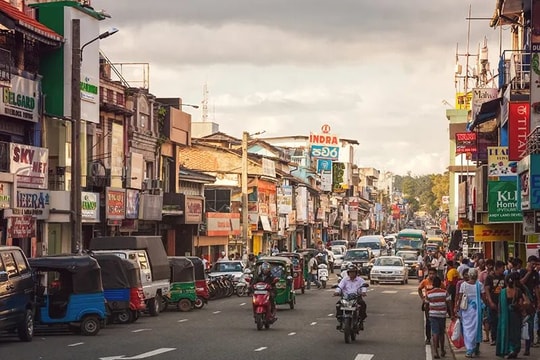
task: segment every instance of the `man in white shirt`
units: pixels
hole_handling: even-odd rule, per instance
[[[367,288],[362,286],[366,283],[362,277],[358,276],[358,268],[352,264],[347,270],[347,277],[343,277],[335,291],[333,296],[339,296],[342,294],[360,294],[357,300],[357,304],[360,317],[359,329],[364,331],[363,322],[367,316],[367,305],[363,299],[363,297],[367,295]],[[336,305],[336,316],[339,322],[337,329],[341,331],[342,320],[339,316],[340,301]]]

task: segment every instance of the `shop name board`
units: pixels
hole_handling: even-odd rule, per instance
[[[529,132],[529,114],[530,106],[528,102],[511,102],[509,105],[509,117],[508,136],[509,160],[514,161],[519,161],[526,155],[527,151],[526,143]]]
[[[20,187],[44,189],[48,189],[48,149],[35,147],[27,145],[12,143],[10,143],[10,172],[17,176],[17,186]]]
[[[477,141],[476,133],[472,132],[467,132],[463,133],[455,133],[456,150],[456,154],[473,153],[477,152],[476,139]]]
[[[2,94],[0,104],[0,114],[19,119],[38,123],[39,115],[37,103],[38,89],[38,82],[15,75],[12,75],[11,83],[11,87],[4,87],[2,90]]]
[[[124,189],[116,189],[106,188],[106,218],[109,220],[121,220],[125,218],[125,203],[126,197]]]
[[[99,221],[99,198],[97,193],[87,192],[82,192],[81,197],[82,220],[86,222],[92,222]]]
[[[521,222],[523,218],[521,210],[520,199],[517,188],[517,180],[512,181],[488,181],[488,220],[493,223],[502,222]]]
[[[312,145],[311,148],[311,155],[313,158],[317,158],[333,160],[338,160],[339,158],[339,147],[326,146],[320,145]]]
[[[319,145],[339,145],[338,137],[336,135],[326,134],[315,134],[311,133],[309,137],[309,140],[310,144]]]
[[[35,216],[39,219],[43,220],[49,218],[50,198],[49,191],[43,191],[27,189],[18,189],[17,192],[15,202],[15,207],[13,210],[13,215],[22,215]]]

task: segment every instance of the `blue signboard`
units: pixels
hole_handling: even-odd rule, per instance
[[[336,162],[339,158],[339,147],[322,145],[312,145],[311,148],[311,155],[313,158],[324,159],[336,160]]]
[[[323,172],[324,171],[332,171],[332,160],[328,159],[318,159],[317,162],[317,173],[319,174]]]

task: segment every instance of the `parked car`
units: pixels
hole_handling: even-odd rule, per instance
[[[367,236],[362,236],[357,239],[356,244],[356,248],[370,248],[374,256],[377,257],[386,254],[387,249],[387,245],[385,240],[382,235],[365,235]]]
[[[402,284],[408,284],[408,268],[404,261],[402,257],[398,256],[381,256],[376,259],[371,270],[370,275],[370,284],[385,282],[398,282]]]
[[[343,259],[344,255],[347,250],[346,246],[342,245],[331,245],[331,250],[334,254],[334,268],[341,268],[342,262],[343,264]]]
[[[6,331],[11,333],[16,332],[20,340],[25,341],[31,341],[33,336],[34,328],[34,290],[35,288],[30,267],[27,259],[24,253],[19,247],[11,246],[0,246],[0,331]]]
[[[405,250],[401,250],[403,251],[399,251],[394,255],[402,257],[406,265],[408,265],[408,272],[409,277],[412,276],[417,276],[418,264],[418,253],[415,251]]]
[[[214,263],[208,275],[211,277],[226,275],[233,275],[235,282],[239,281],[243,274],[244,270],[244,263],[240,260],[221,260]]]
[[[341,245],[346,246],[344,247],[349,248],[350,244],[351,243],[347,240],[340,239],[338,240],[334,240],[330,241],[330,246]]]
[[[351,264],[356,265],[359,270],[361,275],[369,275],[369,272],[367,268],[367,265],[374,256],[370,248],[355,248],[347,250],[343,258],[343,262],[341,266],[341,271],[346,271],[347,266]]]

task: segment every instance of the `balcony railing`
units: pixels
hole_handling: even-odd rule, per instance
[[[527,154],[540,154],[540,126],[537,126],[529,135],[526,142]]]
[[[499,89],[506,85],[510,85],[512,90],[516,90],[516,91],[528,89],[530,88],[530,70],[531,54],[529,51],[521,50],[505,50],[501,56],[499,64]]]

